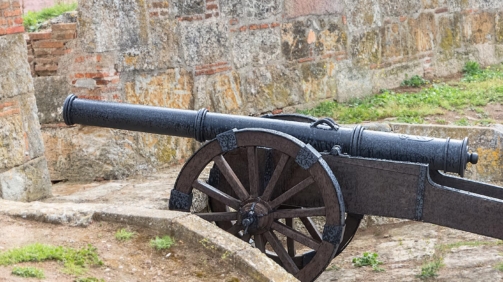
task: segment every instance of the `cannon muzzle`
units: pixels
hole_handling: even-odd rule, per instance
[[[73,95],[69,95],[65,101],[63,111],[64,120],[67,125],[79,124],[120,129],[191,138],[201,142],[214,139],[217,135],[232,129],[259,128],[274,130],[293,136],[321,152],[331,152],[334,146],[339,146],[342,153],[352,156],[429,164],[430,169],[456,173],[463,177],[467,163],[477,164],[478,155],[469,151],[467,138],[460,140],[435,138],[371,131],[365,130],[361,125],[354,128],[340,127],[328,119],[324,119],[313,123],[306,123],[264,118],[211,113],[204,109],[197,111],[98,101],[79,99]]]

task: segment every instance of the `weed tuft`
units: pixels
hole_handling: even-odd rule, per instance
[[[379,254],[375,253],[364,252],[362,257],[355,258],[354,257],[352,261],[354,265],[354,266],[359,267],[367,266],[371,266],[373,270],[373,271],[380,272],[384,271],[384,269],[379,267],[382,263],[382,262],[377,259]]]
[[[123,228],[119,230],[115,233],[115,238],[120,241],[125,241],[129,240],[136,234],[135,232],[131,232]]]
[[[336,271],[340,270],[340,267],[334,264],[330,266],[325,269],[325,271]]]
[[[401,86],[417,87],[416,88],[426,85],[430,83],[429,81],[424,79],[418,75],[415,75],[410,78],[411,79],[405,79],[401,84]]]
[[[174,239],[169,236],[165,236],[161,238],[160,238],[156,236],[156,238],[150,241],[150,245],[157,250],[169,249],[170,248],[174,245],[175,245],[175,243]]]
[[[474,61],[470,61],[466,62],[462,70],[463,73],[468,76],[472,76],[480,73],[481,71],[479,63]]]
[[[30,32],[35,32],[39,30],[41,24],[45,21],[58,16],[66,12],[72,11],[76,10],[78,6],[77,2],[73,3],[58,3],[53,6],[45,8],[37,12],[29,11],[23,15],[23,24],[26,30]]]
[[[468,126],[470,125],[469,121],[465,118],[462,118],[454,122],[455,125],[460,126]]]
[[[14,267],[12,271],[12,274],[18,276],[28,278],[36,278],[41,279],[45,278],[45,276],[43,270],[33,267]]]
[[[425,264],[421,267],[421,272],[418,276],[417,274],[416,277],[422,280],[433,278],[438,276],[438,271],[439,271],[441,267],[443,267],[442,259],[437,259],[433,261]]]
[[[503,262],[498,264],[495,266],[496,269],[502,272],[503,272]]]

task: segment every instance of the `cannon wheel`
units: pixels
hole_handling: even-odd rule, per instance
[[[345,222],[344,206],[340,188],[332,172],[319,153],[310,146],[289,135],[275,131],[259,129],[232,130],[221,134],[214,140],[207,143],[191,157],[179,174],[170,198],[170,209],[190,211],[191,192],[194,188],[209,196],[212,200],[220,203],[223,208],[219,208],[217,212],[196,214],[211,222],[227,222],[226,231],[248,242],[253,242],[254,246],[263,252],[272,255],[279,264],[301,281],[312,281],[321,274],[334,257],[342,238]],[[266,187],[261,187],[257,151],[263,148],[269,148],[280,154],[280,159]],[[276,184],[282,173],[285,165],[289,160],[293,160],[307,172],[307,177],[295,185],[279,191]],[[231,151],[245,148],[247,152],[248,180],[246,188],[223,156]],[[231,187],[231,191],[227,193],[209,184],[200,178],[203,171],[212,161]],[[310,193],[317,193],[324,204],[318,207],[288,208],[288,200],[308,191]],[[313,216],[324,216],[326,224],[321,234],[307,218]],[[305,226],[308,234],[302,233],[292,228],[293,218],[299,218]]]
[[[347,247],[354,237],[362,220],[364,215],[351,213],[347,213],[345,221],[346,225],[342,241],[338,248],[335,256],[337,256]],[[313,117],[300,114],[279,114],[275,115],[269,114],[261,117],[265,118],[282,120],[299,122],[312,123],[317,121],[317,119]],[[212,210],[218,208],[218,203],[213,204],[211,198],[209,203]],[[224,224],[226,223],[217,223],[217,225]],[[218,174],[218,171],[213,172]],[[210,178],[211,181],[211,175]]]

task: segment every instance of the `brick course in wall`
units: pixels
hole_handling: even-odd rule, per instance
[[[52,76],[57,75],[59,61],[60,57],[71,52],[72,48],[67,48],[66,44],[76,38],[76,23],[62,23],[52,25],[52,30],[42,32],[28,33],[27,41],[28,59],[31,68],[32,76]]]
[[[23,33],[24,31],[21,8],[19,1],[5,0],[0,0],[0,36],[3,35],[10,34]]]

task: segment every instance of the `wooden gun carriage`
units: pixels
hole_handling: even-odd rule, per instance
[[[196,214],[256,247],[302,281],[312,281],[321,274],[333,258],[345,249],[355,234],[364,214],[427,222],[496,238],[503,239],[503,188],[496,186],[452,176],[456,174],[463,177],[467,163],[477,164],[478,156],[469,150],[467,137],[463,140],[444,139],[369,131],[360,126],[353,128],[340,127],[332,119],[319,119],[298,115],[251,117],[211,113],[204,109],[195,111],[86,100],[70,95],[65,101],[63,113],[67,125],[81,124],[192,138],[205,143],[187,162],[181,170],[170,196],[169,209],[190,212],[194,188],[207,195],[210,211]],[[201,177],[207,166],[212,166],[209,177]]]

